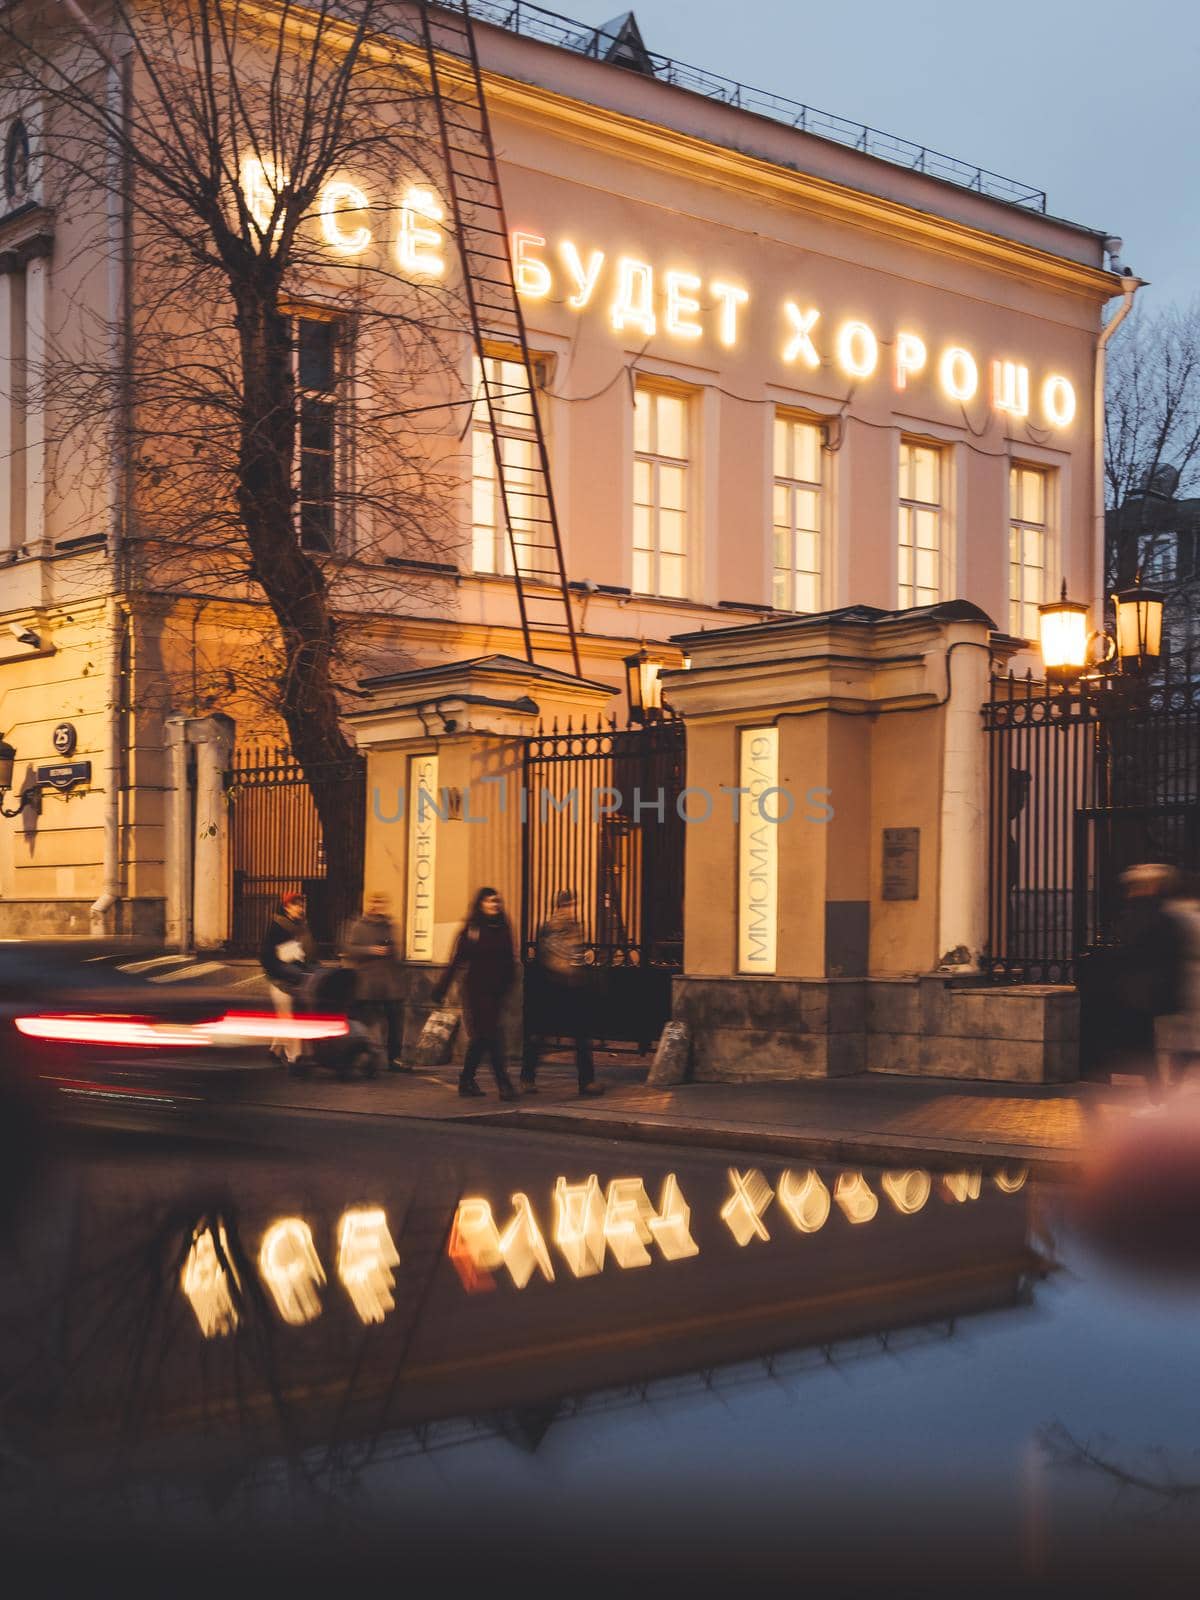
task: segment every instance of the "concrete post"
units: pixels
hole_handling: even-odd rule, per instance
[[[229,933],[229,811],[224,781],[231,762],[235,733],[234,720],[219,712],[189,724],[188,740],[196,746],[196,778],[193,857],[192,936],[196,950],[212,950],[225,944]]]
[[[228,938],[229,816],[224,783],[233,748],[235,724],[227,715],[215,713],[203,718],[169,717],[165,724],[168,758],[166,825],[166,943],[180,951],[217,948]],[[189,747],[196,749],[196,776],[194,796],[189,769]]]

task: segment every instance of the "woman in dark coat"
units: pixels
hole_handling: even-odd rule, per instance
[[[435,1003],[441,1004],[455,977],[461,974],[464,1019],[469,1041],[458,1089],[462,1096],[478,1096],[484,1094],[476,1082],[475,1074],[485,1054],[490,1057],[501,1100],[516,1098],[516,1092],[507,1073],[501,1023],[504,1002],[515,980],[515,957],[512,933],[500,896],[493,887],[479,889],[467,919],[456,940],[449,965],[432,992]]]

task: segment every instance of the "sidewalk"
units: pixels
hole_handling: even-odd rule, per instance
[[[566,1058],[549,1060],[539,1079],[539,1094],[501,1103],[490,1081],[486,1100],[459,1099],[452,1070],[389,1075],[371,1082],[340,1083],[325,1076],[303,1082],[281,1077],[251,1096],[253,1103],[303,1110],[436,1121],[452,1120],[551,1133],[867,1164],[918,1164],[944,1168],[984,1160],[1025,1165],[1044,1176],[1074,1177],[1089,1137],[1110,1118],[1139,1108],[1146,1100],[1141,1083],[1116,1085],[1085,1083],[1038,1087],[903,1078],[874,1074],[842,1079],[765,1084],[690,1084],[664,1089],[644,1085],[645,1063],[600,1058],[597,1075],[608,1091],[603,1099],[581,1101],[575,1092],[574,1073]]]

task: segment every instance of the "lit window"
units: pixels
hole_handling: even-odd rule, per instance
[[[535,573],[549,564],[538,560],[539,530],[547,515],[542,488],[536,428],[528,377],[522,363],[495,356],[485,356],[488,385],[492,395],[513,536],[521,550],[523,573]],[[473,363],[472,487],[472,568],[477,572],[513,574],[512,554],[497,477],[495,450],[484,387],[484,364],[477,355]],[[541,384],[539,363],[534,362],[535,384]]]
[[[908,440],[900,440],[899,569],[898,602],[900,609],[935,604],[941,599],[942,577],[942,535],[944,512],[942,452],[936,447]]]
[[[1039,636],[1039,605],[1047,598],[1045,582],[1048,528],[1048,473],[1033,467],[1014,465],[1010,468],[1009,587],[1009,632],[1018,638],[1035,639]]]
[[[638,593],[684,598],[687,586],[687,525],[689,450],[687,397],[674,392],[641,385],[636,389],[634,424],[633,549],[632,589]]]
[[[293,320],[298,436],[296,484],[298,529],[302,548],[315,552],[329,552],[334,548],[337,518],[336,507],[339,443],[339,391],[341,387],[345,325],[340,320],[302,314]]]
[[[773,541],[773,575],[772,604],[779,610],[809,612],[822,609],[822,430],[819,424],[778,412],[774,418]]]

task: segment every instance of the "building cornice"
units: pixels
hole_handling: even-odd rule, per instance
[[[710,142],[678,130],[640,120],[623,113],[484,70],[488,99],[521,121],[552,125],[575,141],[610,152],[622,148],[647,164],[676,171],[691,169],[697,176],[743,194],[752,188],[777,203],[781,201],[944,253],[948,252],[1103,303],[1121,292],[1120,276],[945,217]]]

